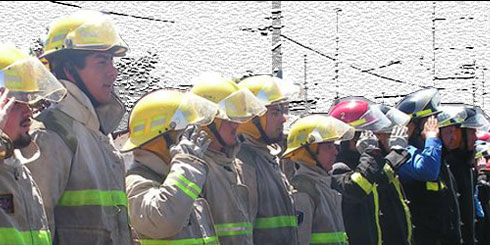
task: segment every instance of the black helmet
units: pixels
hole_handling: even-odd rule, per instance
[[[408,95],[399,102],[396,106],[396,108],[403,112],[407,114],[413,119],[422,118],[434,115],[440,112],[439,108],[440,104],[441,97],[437,89],[433,88],[427,88],[415,92]]]
[[[441,112],[438,116],[438,121],[439,127],[444,127],[452,125],[460,125],[461,128],[471,128],[484,131],[488,131],[489,127],[489,123],[485,116],[483,111],[479,107],[462,104],[449,104],[441,107]]]

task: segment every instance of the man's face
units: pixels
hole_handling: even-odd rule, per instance
[[[443,142],[444,147],[449,150],[454,150],[460,147],[462,140],[462,132],[460,128],[454,125],[444,127],[440,129],[440,132],[441,138]]]
[[[239,125],[239,124],[234,122],[223,120],[218,131],[219,134],[223,140],[227,145],[232,146],[236,144],[237,136],[237,129]]]
[[[99,52],[94,52],[86,57],[85,62],[85,66],[83,69],[75,68],[78,72],[80,76],[88,90],[98,103],[105,103],[109,102],[111,98],[111,94],[113,90],[113,84],[117,78],[118,72],[113,63],[113,58],[112,54]]]
[[[318,151],[317,158],[320,163],[321,163],[323,168],[327,171],[331,170],[333,165],[338,154],[337,146],[332,142],[329,142],[325,143],[320,143],[318,146]]]
[[[467,141],[468,151],[474,151],[475,149],[475,143],[477,139],[476,133],[476,129],[469,128],[465,128],[467,135]]]
[[[265,132],[268,137],[274,142],[278,142],[278,141],[282,140],[283,136],[284,123],[286,122],[288,113],[288,103],[277,104],[271,105],[267,107],[267,111],[265,115],[266,119],[266,123]]]
[[[7,120],[3,130],[9,137],[13,142],[15,148],[22,148],[27,146],[31,141],[31,137],[29,134],[29,129],[31,124],[32,110],[28,105],[23,103],[15,102],[11,110],[7,115]]]

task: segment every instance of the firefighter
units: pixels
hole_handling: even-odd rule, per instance
[[[283,155],[284,158],[288,158],[300,166],[292,179],[292,183],[298,192],[294,194],[297,208],[302,214],[300,218],[299,233],[299,240],[300,244],[347,244],[347,237],[344,227],[344,222],[342,216],[342,198],[339,192],[332,188],[332,166],[338,153],[336,143],[343,140],[350,140],[354,135],[354,128],[332,117],[328,117],[320,115],[311,115],[297,120],[291,127],[287,142],[287,148]]]
[[[46,245],[51,244],[51,236],[41,194],[28,169],[25,165],[30,163],[39,156],[39,147],[33,142],[28,130],[32,123],[33,110],[39,109],[39,105],[44,101],[58,102],[64,98],[66,91],[62,85],[51,74],[36,57],[30,57],[11,45],[0,45],[0,244],[37,244]]]
[[[240,148],[237,132],[238,127],[241,123],[245,123],[256,116],[261,116],[265,113],[266,109],[249,90],[244,88],[240,89],[236,83],[229,79],[223,78],[220,74],[212,73],[206,73],[194,80],[194,87],[189,91],[219,105],[218,114],[212,122],[203,128],[211,138],[211,143],[202,158],[209,168],[207,178],[202,189],[202,196],[208,201],[215,224],[217,235],[221,244],[253,244],[253,226],[250,215],[253,204],[249,201],[249,188],[244,184],[243,163],[236,156]]]
[[[206,200],[200,197],[202,189],[207,177],[208,168],[205,162],[201,159],[210,142],[205,132],[200,130],[192,124],[207,125],[212,122],[217,112],[217,105],[193,94],[167,90],[158,90],[143,96],[135,105],[131,112],[129,122],[129,138],[120,150],[124,152],[133,151],[134,160],[128,170],[126,180],[129,205],[129,211],[133,229],[137,233],[135,242],[146,243],[218,244],[214,229],[214,224]]]
[[[33,137],[41,150],[41,157],[29,166],[43,196],[46,210],[55,244],[114,244],[123,245],[131,243],[124,176],[125,170],[123,159],[114,146],[109,135],[119,124],[125,112],[124,107],[113,91],[113,84],[119,74],[113,63],[114,57],[123,57],[128,48],[119,36],[114,25],[108,16],[96,11],[80,11],[71,15],[62,17],[51,23],[44,43],[43,52],[40,58],[48,64],[51,71],[68,90],[67,97],[60,103],[44,111],[36,119],[42,122],[41,126],[33,131]]]
[[[461,239],[459,205],[456,195],[456,184],[453,176],[446,164],[442,162],[442,143],[439,137],[439,131],[436,114],[440,113],[440,95],[437,89],[430,88],[421,90],[408,95],[397,104],[396,108],[409,115],[411,119],[408,125],[409,145],[407,149],[410,154],[410,159],[399,168],[398,172],[408,200],[414,226],[413,235],[416,244],[461,244]]]
[[[400,127],[407,124],[406,115],[398,111],[372,104],[368,101],[353,97],[348,97],[339,101],[330,111],[330,115],[339,119],[355,128],[357,132],[355,138],[341,144],[334,174],[343,174],[350,178],[342,178],[339,184],[340,190],[345,189],[342,206],[345,225],[350,244],[412,244],[410,214],[405,202],[399,181],[395,172],[401,163],[407,161],[408,153],[404,149],[407,144],[406,128]],[[367,130],[371,132],[371,136],[364,133],[364,137],[360,136]]]
[[[297,219],[292,196],[292,188],[280,168],[277,156],[273,155],[270,148],[280,148],[279,143],[283,138],[283,131],[288,111],[288,100],[283,91],[287,83],[278,78],[267,75],[259,75],[246,78],[239,82],[239,87],[248,89],[266,106],[267,111],[264,115],[257,117],[239,126],[238,131],[243,140],[240,150],[237,156],[244,164],[245,184],[249,187],[250,197],[254,208],[251,214],[251,221],[254,227],[253,234],[254,244],[297,244]]]
[[[448,165],[455,178],[457,186],[458,200],[461,217],[461,231],[463,244],[475,244],[475,216],[474,193],[475,184],[473,167],[474,163],[476,134],[477,130],[488,131],[489,124],[479,108],[462,104],[453,104],[441,108],[442,113],[438,114],[438,119],[441,137],[443,144],[443,159]]]

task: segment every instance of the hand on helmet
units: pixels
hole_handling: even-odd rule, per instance
[[[407,147],[408,143],[408,128],[404,126],[394,126],[392,130],[392,132],[389,139],[389,145],[390,149],[403,149]]]
[[[424,128],[422,134],[425,138],[426,139],[431,138],[438,137],[439,133],[439,130],[437,118],[434,116],[430,116],[424,125]]]
[[[209,145],[212,141],[207,137],[207,133],[199,128],[198,126],[193,125],[189,125],[184,131],[179,142],[177,144],[170,147],[170,153],[172,158],[178,154],[187,154],[195,156],[199,158],[202,158]]]
[[[10,111],[13,107],[15,100],[14,96],[9,99],[7,97],[9,91],[6,87],[5,90],[1,91],[0,92],[0,129],[2,129],[4,128],[7,121],[7,116]]]
[[[369,148],[377,148],[378,146],[378,139],[374,134],[373,132],[369,130],[366,130],[362,132],[357,142],[356,147],[359,153],[362,154]]]

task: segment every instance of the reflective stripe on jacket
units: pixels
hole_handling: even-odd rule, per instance
[[[206,199],[209,204],[215,225],[220,244],[231,244],[235,245],[248,244],[253,244],[253,239],[252,234],[253,226],[250,220],[249,210],[250,206],[248,195],[249,195],[248,187],[243,184],[243,177],[238,168],[241,168],[242,162],[234,157],[239,149],[239,145],[234,148],[230,150],[230,154],[226,154],[209,149],[205,152],[204,160],[209,168],[207,177],[203,187],[202,196]]]
[[[134,161],[128,171],[126,179],[127,183],[127,189],[132,226],[137,233],[137,241],[142,244],[218,244],[214,230],[214,226],[207,202],[202,198],[198,198],[206,178],[207,168],[201,160],[188,155],[175,155],[170,166],[154,154],[148,151],[136,149],[134,153]]]
[[[44,209],[40,192],[31,175],[30,171],[18,160],[14,156],[4,160],[0,160],[0,245],[8,244],[23,245],[47,245],[51,244],[51,236],[48,227],[48,221]]]
[[[245,141],[242,143],[240,151],[237,157],[243,162],[244,182],[249,188],[250,199],[253,205],[251,211],[251,220],[254,225],[253,236],[254,244],[297,244],[297,219],[292,197],[292,190],[285,176],[280,170],[278,162],[268,149],[266,144],[244,135]]]
[[[107,135],[119,122],[125,110],[115,97],[110,103],[104,104],[94,109],[88,97],[75,85],[69,82],[63,81],[69,93],[64,100],[48,110],[58,110],[67,115],[70,119],[69,132],[57,132],[41,127],[33,131],[33,137],[41,149],[41,157],[36,161],[28,165],[42,193],[48,218],[53,235],[55,244],[111,244],[124,245],[130,243],[130,234],[124,178],[125,170],[122,158]],[[74,152],[67,143],[63,135],[69,135],[76,139],[76,148]]]

